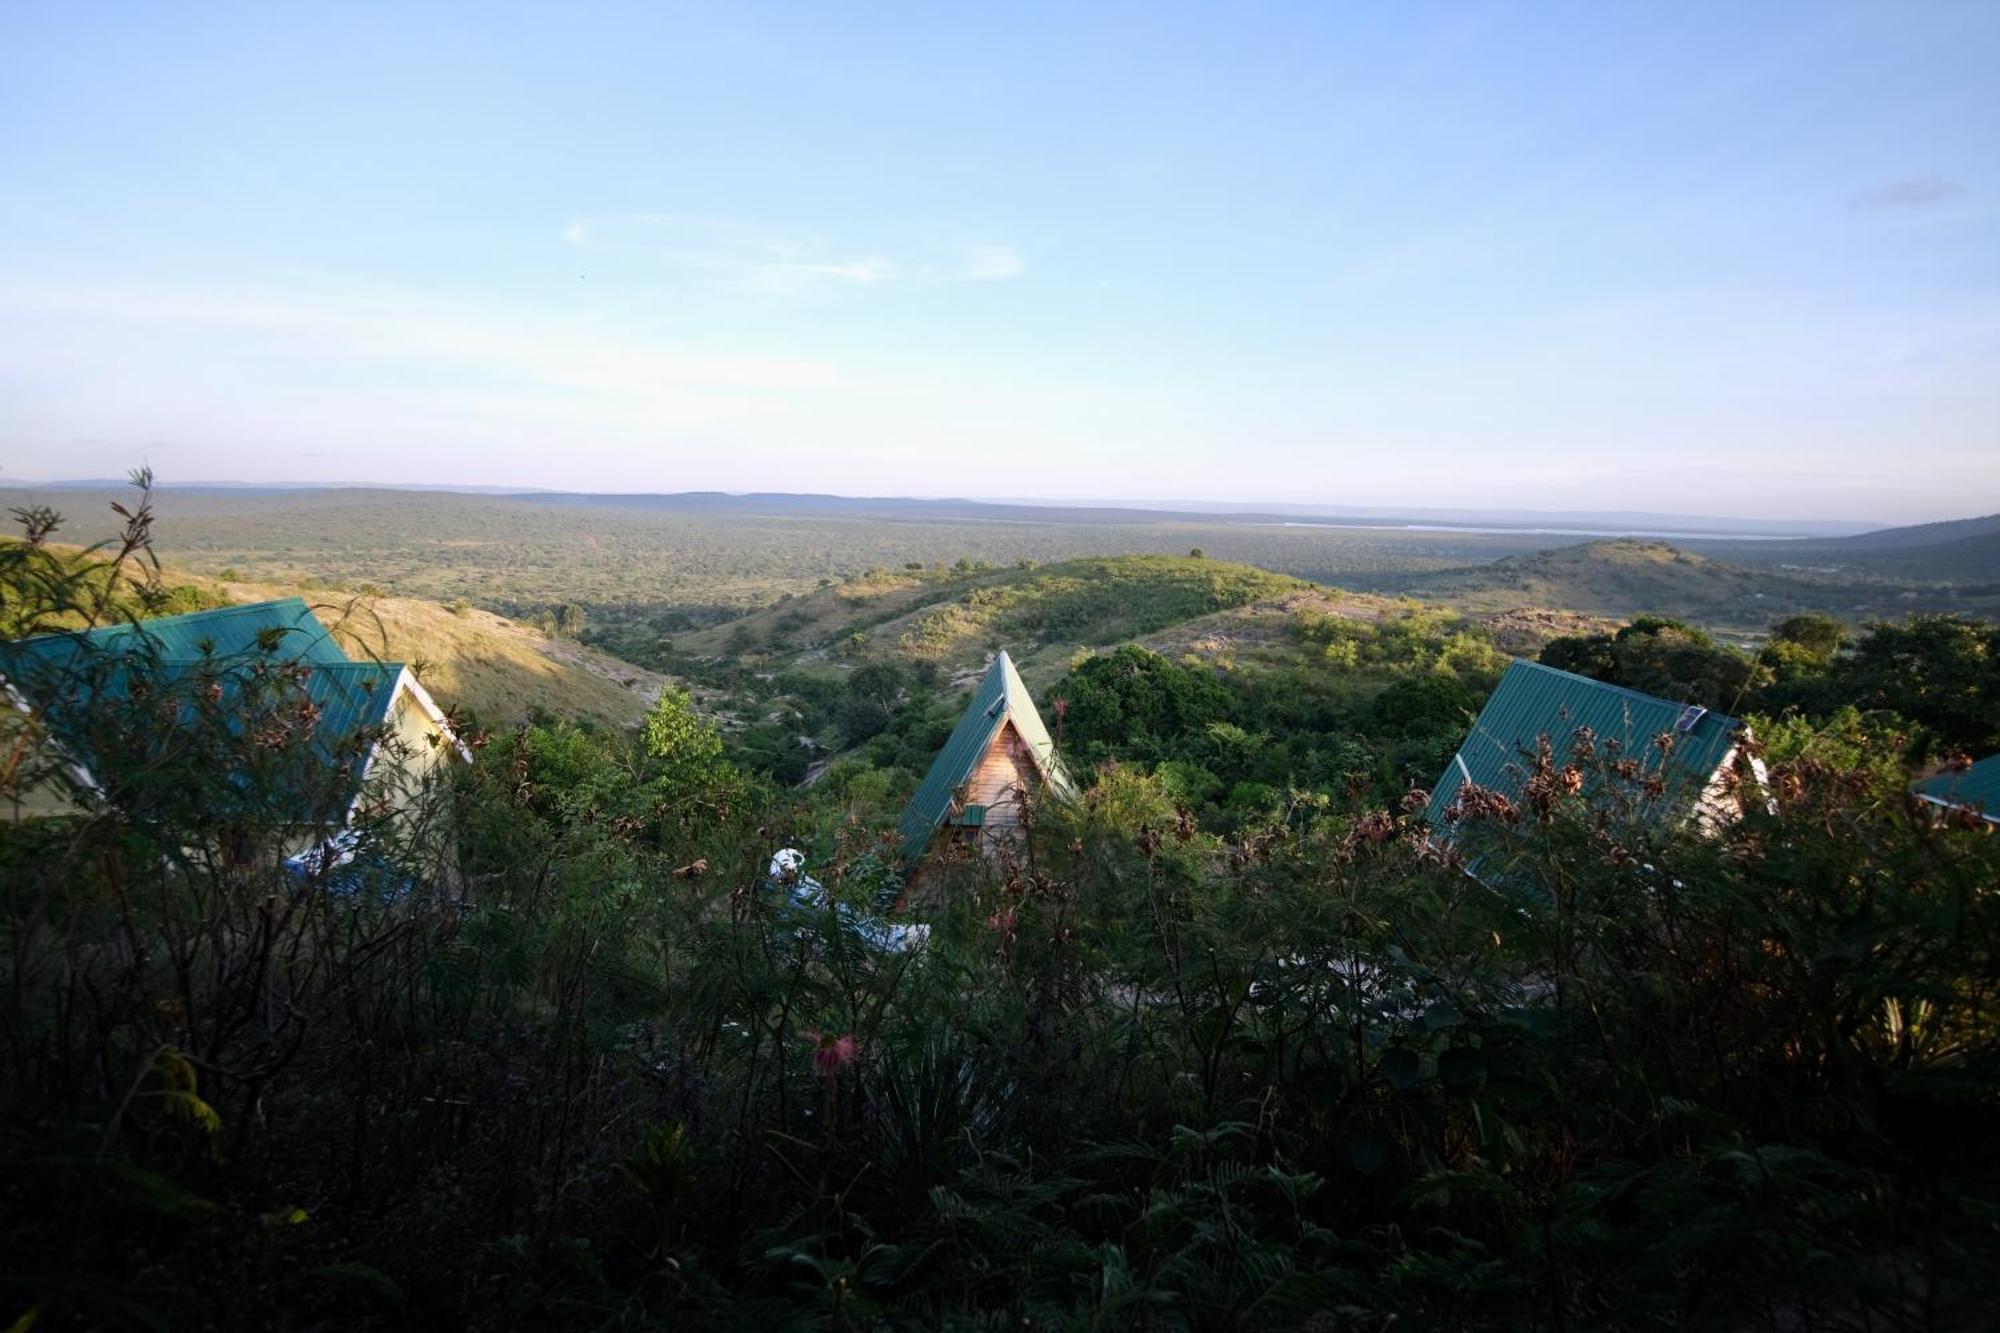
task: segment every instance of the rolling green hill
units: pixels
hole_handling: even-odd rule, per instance
[[[1211,614],[1313,590],[1314,584],[1244,565],[1193,557],[1130,556],[1083,559],[1050,565],[935,573],[880,573],[787,600],[720,627],[675,638],[676,652],[713,658],[753,652],[779,662],[846,663],[887,660],[928,662],[949,670],[971,670],[1004,646],[1028,676],[1058,674],[1076,649],[1131,641]]]
[[[1204,666],[1246,691],[1274,691],[1322,721],[1302,699],[1366,698],[1412,663],[1479,674],[1511,653],[1533,654],[1553,636],[1603,629],[1603,621],[1567,612],[1535,611],[1471,618],[1411,599],[1345,591],[1243,565],[1197,557],[1130,556],[1083,559],[1043,567],[883,572],[788,599],[722,626],[650,638],[640,623],[596,620],[588,632],[597,642],[699,684],[702,705],[773,770],[810,781],[835,759],[865,745],[876,762],[919,770],[939,739],[929,729],[954,721],[957,695],[1004,648],[1038,695],[1064,678],[1078,659],[1137,643],[1174,663]],[[898,700],[925,700],[899,722],[901,739],[884,751],[876,735]],[[1308,722],[1306,731],[1322,736],[1321,722]]]

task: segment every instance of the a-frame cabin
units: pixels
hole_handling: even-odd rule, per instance
[[[1048,792],[1067,799],[1076,791],[1055,752],[1055,746],[1027,690],[1005,651],[989,667],[965,712],[903,812],[900,825],[905,863],[914,869],[945,828],[951,837],[987,848],[1014,835],[1020,824],[1024,800]]]

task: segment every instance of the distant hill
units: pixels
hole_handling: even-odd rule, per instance
[[[1875,567],[1906,577],[1926,577],[1959,582],[2000,580],[2000,530],[1950,541],[1909,548],[1897,548],[1893,558],[1882,559]]]
[[[2000,594],[1988,597],[1982,590],[1913,585],[1870,574],[1835,577],[1816,567],[1804,543],[1786,543],[1788,558],[1801,563],[1756,568],[1657,542],[1618,540],[1594,542],[1503,558],[1486,565],[1416,576],[1400,583],[1405,590],[1471,611],[1496,612],[1518,607],[1556,607],[1602,615],[1666,614],[1730,632],[1757,635],[1780,616],[1814,610],[1857,620],[1900,616],[1922,610],[1958,610],[1990,615]]]
[[[1855,536],[1766,543],[1727,553],[1751,564],[1826,574],[1842,574],[1965,585],[1987,584],[2000,579],[2000,514],[1974,518],[1880,530]],[[1713,553],[1721,553],[1714,547],[1701,547]]]
[[[1301,619],[1330,618],[1370,622],[1431,609],[1409,599],[1342,590],[1233,562],[1191,557],[1126,556],[1071,560],[1043,566],[963,571],[884,571],[780,602],[717,627],[672,636],[675,663],[747,661],[768,677],[795,671],[834,680],[867,662],[929,662],[954,679],[970,680],[1004,646],[1032,687],[1041,688],[1065,674],[1075,654],[1135,641],[1175,659],[1190,655],[1224,665],[1255,660],[1288,660],[1316,651],[1297,635]],[[1478,616],[1505,651],[1533,654],[1554,635],[1605,628],[1601,617],[1509,606],[1503,614]]]
[[[413,484],[287,482],[257,483],[226,481],[160,482],[160,493],[224,497],[389,496],[399,493],[463,494],[569,508],[609,508],[692,514],[740,514],[760,516],[898,518],[919,521],[1011,521],[1068,524],[1138,524],[1187,521],[1261,525],[1309,520],[1329,525],[1385,530],[1455,528],[1552,534],[1658,537],[1685,534],[1833,537],[1870,531],[1870,525],[1841,520],[1757,519],[1628,510],[1556,510],[1192,500],[1145,502],[1120,499],[1054,500],[1029,497],[931,498],[778,492],[577,492],[461,483]],[[33,483],[0,478],[0,488],[48,492],[123,491],[125,482],[109,479],[80,479]]]
[[[1809,543],[1815,547],[1834,548],[1851,551],[1872,551],[1948,545],[1982,537],[2000,537],[2000,513],[1980,517],[1884,529],[1848,537],[1814,540]]]
[[[2000,594],[2000,589],[1989,586],[2000,579],[2000,530],[1954,539],[1878,549],[1843,548],[1832,553],[1835,565],[1891,577],[1964,585],[1969,593],[1973,585],[1988,585],[1983,591]],[[1824,558],[1816,547],[1812,557],[1816,562]]]

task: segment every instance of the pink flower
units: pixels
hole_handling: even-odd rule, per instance
[[[1016,932],[1018,920],[1016,911],[1009,906],[998,911],[988,918],[985,924],[1008,940],[1012,939]]]
[[[808,1031],[803,1035],[814,1043],[813,1062],[815,1070],[820,1075],[830,1077],[836,1076],[858,1058],[858,1044],[853,1034],[844,1034],[837,1037],[826,1037],[817,1032]]]

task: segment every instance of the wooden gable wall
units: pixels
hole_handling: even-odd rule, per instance
[[[1029,748],[1009,719],[997,732],[964,785],[962,802],[964,806],[984,806],[985,813],[982,827],[988,830],[1005,830],[1020,826],[1023,793],[1035,790],[1042,780]]]

